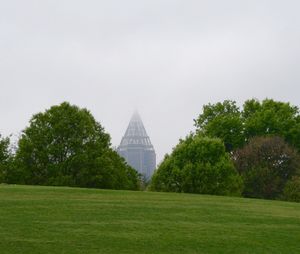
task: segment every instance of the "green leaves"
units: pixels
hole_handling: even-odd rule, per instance
[[[222,139],[225,145],[227,151],[231,151],[239,147],[243,144],[244,140],[243,131],[243,123],[240,111],[235,102],[226,100],[222,103],[210,104],[203,106],[203,112],[194,123],[197,128],[197,132],[202,134],[202,135],[214,138],[215,137]]]
[[[203,112],[194,123],[198,132],[205,136],[219,138],[223,140],[227,151],[231,152],[232,151],[242,147],[252,137],[258,136],[273,135],[283,137],[286,141],[300,149],[300,122],[299,109],[287,103],[274,101],[270,99],[266,99],[261,102],[257,100],[253,99],[245,102],[241,111],[236,105],[236,102],[232,101],[225,101],[222,103],[210,104],[203,106]]]
[[[288,103],[278,102],[270,99],[266,99],[260,103],[253,100],[245,102],[243,116],[244,114],[245,138],[247,140],[252,137],[257,136],[271,135],[275,136],[279,136],[283,137],[286,141],[300,149],[300,140],[297,138],[300,137],[300,126],[299,111],[297,107],[292,106]]]
[[[221,140],[204,137],[197,135],[191,135],[177,145],[170,156],[166,158],[155,173],[152,180],[152,189],[160,191],[168,191],[224,195],[238,195],[241,190],[240,180],[229,157]]]
[[[298,181],[292,183],[290,179],[294,176],[300,175],[299,168],[300,163],[299,156],[294,147],[300,150],[300,118],[299,109],[287,103],[266,99],[261,102],[254,99],[245,102],[241,110],[234,101],[226,100],[221,103],[204,105],[203,111],[195,121],[196,135],[189,135],[185,140],[181,140],[170,156],[165,158],[153,177],[152,188],[157,190],[182,192],[203,193],[226,195],[240,194],[243,186],[243,195],[248,197],[269,198],[267,199],[281,198],[287,181],[291,187],[285,191],[297,196]],[[233,160],[236,168],[231,164]],[[238,169],[238,175],[234,168]]]
[[[9,138],[2,138],[0,134],[0,183],[4,181],[4,176],[9,168],[12,155],[9,149],[10,142]]]
[[[110,136],[105,132],[103,127],[97,122],[88,110],[79,108],[66,102],[60,105],[52,107],[43,113],[39,113],[33,116],[28,127],[23,132],[15,158],[15,169],[10,171],[7,177],[8,181],[12,183],[19,183],[45,185],[61,185],[87,187],[119,189],[139,189],[139,175],[125,163],[110,146]]]
[[[11,155],[9,149],[10,142],[9,138],[2,138],[0,134],[0,163],[6,163],[9,158]]]
[[[284,189],[284,192],[282,197],[284,200],[296,202],[300,202],[300,178],[299,176],[295,176],[289,181],[288,181]]]

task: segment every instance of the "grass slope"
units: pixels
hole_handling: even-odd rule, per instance
[[[0,253],[73,253],[201,253],[300,253],[300,204],[284,202],[198,195],[142,192],[95,190],[87,189],[21,186],[0,186]]]

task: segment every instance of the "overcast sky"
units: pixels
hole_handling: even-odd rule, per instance
[[[240,104],[246,99],[254,97],[260,99],[267,97],[290,102],[295,105],[300,106],[300,0],[205,0],[108,0],[81,0],[0,0],[0,131],[1,135],[17,134],[25,127],[33,114],[65,101],[88,108],[111,135],[114,147],[119,144],[134,110],[138,110],[158,155],[158,162],[183,137],[193,129],[193,120],[201,112],[203,104],[231,99],[235,100]]]

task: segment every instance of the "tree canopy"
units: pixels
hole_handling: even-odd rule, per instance
[[[247,145],[240,149],[234,152],[233,156],[236,168],[243,178],[244,182],[244,186],[243,195],[247,197],[274,199],[280,198],[282,196],[284,188],[287,182],[292,179],[292,177],[300,174],[300,158],[298,153],[294,148],[289,145],[280,137],[256,137],[251,139]]]
[[[87,187],[119,189],[137,189],[139,184],[138,176],[137,172],[126,164],[122,158],[114,151],[110,148],[110,136],[105,132],[103,127],[97,122],[89,111],[69,104],[65,102],[60,105],[52,107],[44,112],[34,115],[30,121],[30,125],[23,132],[19,142],[15,157],[15,165],[14,169],[10,171],[7,177],[7,182],[44,185],[61,185]]]
[[[203,106],[203,113],[199,115],[198,119],[195,120],[195,124],[197,128],[197,132],[202,134],[202,135],[214,138],[214,137],[222,139],[225,145],[227,151],[231,151],[239,147],[244,144],[243,123],[240,110],[239,109],[234,101],[226,100],[222,103],[210,104]]]
[[[293,106],[288,103],[277,101],[270,99],[266,99],[261,102],[257,100],[252,99],[245,102],[242,113],[243,117],[244,127],[244,131],[245,139],[247,140],[252,137],[259,136],[278,136],[282,137],[290,144],[296,147],[300,152],[300,113],[298,107]]]
[[[190,135],[185,140],[181,140],[179,144],[174,149],[170,156],[166,156],[164,160],[158,168],[152,179],[151,188],[158,191],[168,191],[181,192],[226,195],[239,195],[241,188],[241,181],[228,155],[225,151],[224,145],[220,139],[209,138],[198,135]]]
[[[271,99],[266,99],[261,102],[257,100],[253,99],[245,102],[242,109],[240,109],[236,106],[236,102],[227,100],[222,103],[210,104],[204,106],[203,111],[195,121],[195,125],[198,133],[201,133],[206,136],[219,138],[224,141],[227,151],[232,151],[241,147],[244,146],[251,137],[260,136],[282,136],[286,141],[300,150],[300,114],[298,108],[287,103],[275,101]]]

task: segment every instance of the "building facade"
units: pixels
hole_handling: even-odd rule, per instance
[[[138,113],[136,111],[132,117],[129,124],[127,129],[117,150],[120,155],[125,158],[126,162],[144,176],[146,180],[150,179],[156,167],[156,156],[154,148],[152,144],[148,135],[147,134],[142,121]]]

